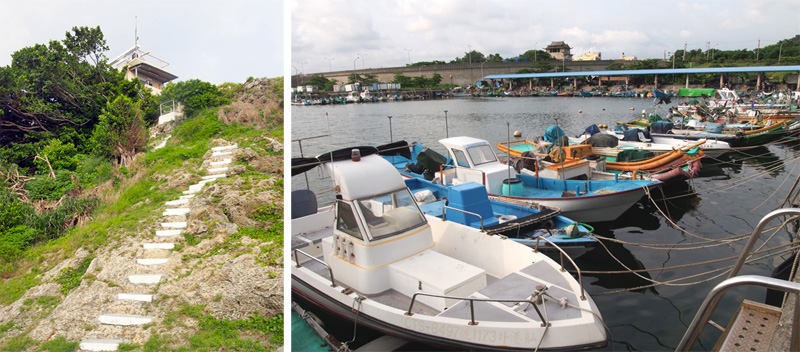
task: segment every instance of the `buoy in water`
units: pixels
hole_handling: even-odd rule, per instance
[[[630,107],[630,110],[634,110],[634,107]]]
[[[513,135],[518,138],[522,136],[522,135],[521,131],[514,131]]]
[[[582,113],[582,110],[579,110],[578,112],[579,114]]]

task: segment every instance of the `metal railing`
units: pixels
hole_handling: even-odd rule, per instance
[[[548,326],[548,323],[536,305],[544,302],[540,299],[534,300],[530,300],[524,299],[520,300],[508,299],[491,299],[485,298],[463,297],[418,292],[413,295],[408,309],[404,314],[407,316],[413,316],[412,310],[418,296],[424,296],[447,299],[469,301],[470,309],[470,320],[467,324],[473,326],[479,324],[475,319],[474,302],[482,302],[515,303],[529,303],[535,310],[542,322],[541,325],[543,327]],[[539,285],[532,296],[539,296],[544,290],[543,286]]]
[[[330,278],[331,283],[331,287],[337,287],[334,280],[334,276],[331,268],[328,264],[321,260],[320,260],[313,256],[298,249],[293,249],[294,256],[296,263],[297,268],[303,267],[299,259],[298,254],[299,253],[304,255],[310,259],[313,260],[322,265],[328,270]]]
[[[543,240],[550,244],[553,248],[557,249],[560,253],[560,258],[561,272],[565,272],[564,259],[566,257],[575,269],[578,277],[578,280],[581,293],[580,298],[582,300],[586,300],[585,292],[583,287],[581,270],[580,269],[569,255],[567,255],[565,251],[553,242],[541,236],[540,235],[537,239],[534,249],[534,252],[538,252],[539,242],[541,240]]]
[[[481,226],[480,229],[483,233],[484,231],[484,224],[483,219],[479,214],[447,206],[443,206],[442,211],[442,221],[446,221],[446,209],[449,209],[464,213],[466,214],[475,216],[479,218]]]
[[[727,291],[734,288],[744,286],[759,286],[796,294],[800,294],[800,283],[797,283],[769,277],[750,275],[744,275],[736,277],[728,278],[713,288],[700,307],[694,318],[676,349],[676,351],[689,351],[699,337],[714,311]],[[800,336],[797,332],[798,327],[797,324],[792,324],[792,346],[790,350],[797,351],[800,345],[797,340]],[[795,299],[795,318],[798,313],[797,305],[800,300]]]
[[[767,224],[775,218],[785,216],[790,217],[784,221],[784,225],[800,217],[800,208],[784,208],[770,212],[760,220],[742,251],[736,263],[732,266],[729,278],[716,286],[708,295],[698,311],[676,350],[681,351],[688,351],[699,337],[705,326],[711,322],[710,317],[716,309],[726,291],[732,288],[740,286],[761,286],[792,293],[800,294],[800,283],[795,283],[783,280],[760,276],[750,275],[736,276],[743,265],[751,255],[752,249],[761,236]],[[797,330],[799,327],[795,323],[792,333],[793,351],[800,347],[800,335]],[[800,300],[800,296],[797,296],[796,301]]]
[[[170,101],[163,103],[159,105],[160,115],[168,114],[168,113],[176,111],[175,108],[175,102],[174,100],[170,100]]]

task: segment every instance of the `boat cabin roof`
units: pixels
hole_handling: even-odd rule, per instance
[[[489,143],[485,140],[472,137],[462,136],[456,137],[441,139],[439,142],[449,149],[459,149],[463,150],[469,148],[482,145],[489,145]]]
[[[406,187],[401,176],[393,165],[378,155],[370,155],[361,158],[360,161],[347,160],[331,162],[325,164],[331,174],[335,184],[340,187],[340,193],[345,200],[353,200],[376,195],[388,193]]]

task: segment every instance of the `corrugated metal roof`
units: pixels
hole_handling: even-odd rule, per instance
[[[800,66],[795,65],[791,66],[765,66],[743,67],[724,67],[702,68],[653,69],[631,70],[582,71],[564,72],[533,73],[487,75],[483,79],[501,79],[524,78],[543,78],[566,77],[589,76],[616,76],[639,75],[657,75],[680,74],[708,74],[731,73],[747,73],[800,71]]]

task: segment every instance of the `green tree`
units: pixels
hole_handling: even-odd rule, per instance
[[[119,158],[120,165],[129,165],[136,153],[143,148],[147,140],[147,131],[145,123],[142,117],[141,103],[124,96],[119,96],[104,109],[95,128],[92,137],[95,147],[95,151],[100,154]]]
[[[491,54],[486,58],[486,62],[503,62],[503,58],[501,57],[499,53],[494,53],[496,54]]]
[[[527,59],[531,61],[547,61],[552,60],[552,58],[549,53],[545,52],[546,51],[533,49],[527,51],[519,56]]]
[[[213,84],[196,79],[189,79],[191,80],[168,84],[162,91],[161,98],[161,102],[166,102],[172,100],[182,103],[184,109],[183,112],[188,116],[192,115],[196,112],[206,108],[219,106],[227,103],[223,93]]]
[[[16,151],[2,153],[8,163],[31,166],[35,153],[22,154],[22,150],[34,151],[30,145],[55,137],[60,138],[66,135],[76,136],[90,133],[105,104],[115,96],[115,87],[123,78],[123,74],[109,66],[103,53],[108,49],[100,28],[74,27],[62,41],[50,41],[47,45],[39,44],[21,49],[12,54],[11,66],[0,67],[0,145]]]

